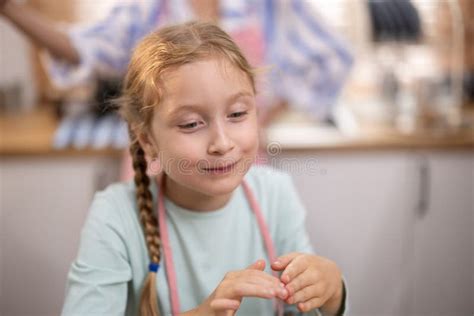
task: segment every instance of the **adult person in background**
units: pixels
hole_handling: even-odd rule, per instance
[[[257,84],[260,127],[264,128],[281,112],[291,106],[300,110],[321,121],[330,119],[331,109],[352,65],[352,57],[345,45],[322,21],[312,1],[296,0],[150,0],[133,0],[117,1],[101,21],[85,25],[74,25],[66,31],[59,29],[50,21],[32,9],[11,0],[0,0],[0,14],[47,51],[46,65],[53,83],[60,88],[67,88],[102,78],[120,78],[125,73],[133,46],[146,34],[163,26],[197,19],[214,22],[224,29],[242,49],[246,57],[254,67],[263,66],[268,75]],[[122,169],[122,179],[128,179],[132,174],[130,159],[127,152]],[[264,149],[265,139],[261,140]]]
[[[352,58],[345,45],[325,26],[311,1],[297,0],[258,0],[140,0],[118,1],[110,10],[103,20],[87,25],[76,25],[65,31],[59,29],[51,22],[29,7],[17,3],[12,0],[0,0],[0,13],[30,38],[48,51],[50,57],[47,61],[47,68],[55,85],[64,88],[83,83],[98,78],[121,77],[124,73],[130,57],[131,51],[137,41],[151,31],[162,26],[197,19],[214,21],[230,34],[240,47],[254,66],[271,66],[272,70],[267,83],[262,88],[263,95],[260,106],[268,111],[262,111],[261,122],[264,126],[269,120],[269,109],[280,109],[288,104],[309,113],[317,119],[324,120],[329,117],[331,108],[345,79],[352,62]]]

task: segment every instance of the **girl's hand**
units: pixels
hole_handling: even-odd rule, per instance
[[[340,270],[335,263],[323,257],[308,254],[296,253],[291,253],[280,257],[272,264],[272,269],[276,271],[284,271],[281,275],[281,281],[286,284],[286,288],[290,294],[285,301],[288,304],[297,304],[298,309],[302,312],[306,312],[316,308],[320,308],[332,314],[336,313],[342,303],[342,278]]]
[[[281,281],[277,278],[263,271],[265,267],[265,260],[258,260],[244,270],[228,272],[213,293],[196,309],[197,315],[233,316],[239,308],[241,302],[244,297],[256,297],[268,299],[277,298],[283,299],[287,298],[288,293]]]

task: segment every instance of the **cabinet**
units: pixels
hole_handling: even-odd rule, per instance
[[[426,183],[427,187],[421,191],[425,196],[426,204],[422,203],[416,214],[413,245],[413,295],[411,305],[411,315],[472,315],[474,311],[474,240],[473,236],[474,222],[474,152],[461,152],[456,154],[427,152],[419,155],[416,162],[421,168],[426,170],[424,177],[430,178]]]
[[[291,173],[302,199],[308,210],[307,227],[314,246],[317,252],[336,261],[342,269],[348,285],[350,298],[350,315],[469,315],[474,311],[473,280],[473,193],[474,152],[436,152],[384,151],[324,153],[306,151],[302,152],[292,151],[271,159],[274,165]]]
[[[119,174],[119,159],[100,157],[77,157],[21,156],[21,157],[0,158],[0,203],[1,217],[0,275],[2,290],[0,297],[0,314],[6,316],[29,315],[59,315],[63,302],[67,273],[71,264],[77,253],[80,231],[95,191],[116,180]]]

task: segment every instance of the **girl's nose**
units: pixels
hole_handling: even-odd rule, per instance
[[[219,125],[221,124],[216,124],[211,133],[211,137],[208,149],[208,154],[218,154],[222,155],[228,152],[234,148],[234,144],[232,140],[229,136],[227,130],[226,132],[225,126]]]

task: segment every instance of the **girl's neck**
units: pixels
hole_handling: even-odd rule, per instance
[[[205,212],[217,210],[225,206],[232,196],[232,192],[228,194],[219,196],[211,196],[200,193],[185,187],[173,181],[170,177],[163,175],[165,178],[165,189],[164,193],[168,199],[170,199],[174,204],[192,211],[201,212]]]

